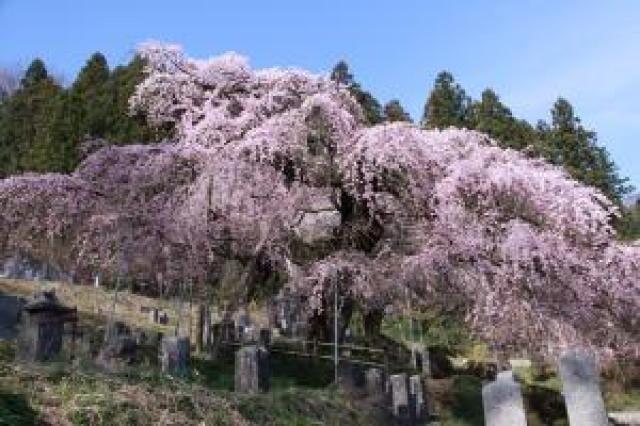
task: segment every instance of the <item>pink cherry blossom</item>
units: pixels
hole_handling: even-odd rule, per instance
[[[365,127],[362,110],[348,92],[325,77],[294,69],[252,70],[247,59],[232,53],[205,60],[187,58],[178,46],[147,42],[139,51],[147,62],[146,77],[130,101],[132,110],[143,112],[153,124],[172,124],[176,130],[175,142],[149,146],[108,147],[89,156],[72,175],[26,175],[0,180],[0,253],[27,252],[88,278],[99,270],[108,277],[122,274],[151,283],[193,280],[202,288],[216,285],[226,260],[239,260],[250,271],[255,265],[290,276],[288,286],[308,300],[310,310],[321,309],[335,288],[367,310],[406,305],[407,294],[413,307],[435,309],[464,318],[474,334],[501,347],[554,352],[566,345],[580,344],[590,346],[607,356],[638,355],[640,343],[640,248],[618,242],[610,223],[618,210],[598,191],[575,182],[560,168],[500,147],[485,134],[459,129],[426,131],[405,122]],[[313,244],[301,241],[296,229],[319,197],[341,215],[329,241]],[[261,285],[247,277],[246,286]],[[249,294],[241,289],[236,300]]]

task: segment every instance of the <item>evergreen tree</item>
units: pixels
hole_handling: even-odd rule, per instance
[[[348,88],[351,93],[363,109],[366,121],[370,125],[380,124],[383,120],[382,107],[375,97],[369,92],[363,89],[360,84],[356,82],[345,61],[339,61],[334,68],[331,74],[331,79]]]
[[[425,105],[422,120],[422,126],[425,128],[446,128],[451,126],[458,127],[468,127],[469,121],[469,114],[471,100],[460,85],[456,83],[451,73],[444,71],[438,74],[435,81],[434,86]]]
[[[623,239],[634,240],[640,239],[640,200],[632,205],[623,208],[622,212],[622,216],[617,226],[618,233]]]
[[[544,155],[549,161],[562,166],[577,180],[597,188],[615,202],[620,203],[624,194],[628,193],[631,188],[626,185],[628,178],[621,178],[618,174],[617,168],[604,147],[599,146],[596,132],[586,129],[574,112],[572,105],[565,98],[560,98],[555,102],[551,112],[552,121],[550,126],[539,126],[539,136],[542,140],[544,145]]]
[[[148,125],[145,118],[139,114],[132,116],[129,110],[129,100],[136,87],[144,78],[143,70],[144,66],[143,60],[136,56],[126,65],[116,67],[111,74],[108,84],[108,91],[111,95],[111,108],[109,114],[109,127],[105,137],[113,143],[121,144],[136,143],[148,143],[157,142],[165,138],[170,138],[174,129],[167,127],[156,130]]]
[[[113,97],[109,90],[108,85],[110,74],[106,59],[101,53],[97,52],[92,55],[79,73],[69,92],[68,105],[77,116],[78,127],[75,132],[74,138],[79,140],[81,136],[88,135],[95,137],[104,137],[109,129],[109,117],[113,102]]]
[[[485,133],[489,135],[497,141],[502,147],[522,150],[526,148],[534,149],[537,152],[535,131],[531,125],[525,121],[514,118],[510,109],[503,104],[496,93],[490,89],[485,89],[482,94],[480,101],[473,102],[470,111],[468,123],[468,127]]]
[[[21,87],[26,88],[32,85],[40,83],[48,79],[49,76],[44,63],[40,58],[35,58],[31,63],[27,69],[24,76],[21,81]]]
[[[402,106],[399,101],[394,99],[385,104],[383,111],[384,111],[384,121],[389,122],[401,121],[410,122],[412,121],[410,115],[406,112]]]

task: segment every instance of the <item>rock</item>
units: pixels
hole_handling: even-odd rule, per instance
[[[21,314],[25,301],[21,298],[17,296],[5,295],[0,295],[0,339],[12,339],[16,337],[18,332],[18,327],[20,320]]]
[[[303,208],[298,212],[299,220],[298,224],[294,228],[294,233],[306,244],[314,244],[332,239],[335,235],[335,231],[341,224],[342,216],[332,198],[331,190],[317,190],[307,194]]]
[[[24,361],[49,361],[55,359],[62,351],[65,323],[77,321],[77,310],[66,307],[59,303],[54,292],[42,292],[36,294],[33,299],[24,306],[21,317],[21,325],[17,345],[17,358]]]
[[[511,369],[524,368],[531,368],[532,364],[531,360],[527,359],[511,359],[508,361],[511,368]]]
[[[266,328],[261,328],[263,329],[260,329],[259,345],[267,349],[271,346],[271,341],[272,337],[271,336],[272,334],[270,329]]]
[[[131,365],[135,362],[137,354],[138,344],[134,336],[124,335],[112,337],[103,347],[99,355],[100,364],[110,370],[116,370],[127,365]]]
[[[270,377],[268,353],[265,348],[256,346],[246,346],[239,349],[236,354],[235,367],[235,392],[256,393],[269,390],[270,381]]]
[[[368,396],[379,397],[384,394],[384,375],[382,370],[378,368],[368,368],[365,373],[365,385],[366,391]]]
[[[160,352],[161,368],[163,373],[182,376],[186,375],[188,372],[190,357],[190,342],[188,338],[184,337],[163,337],[161,341],[161,354]]]
[[[391,397],[391,410],[393,415],[398,422],[404,423],[408,422],[410,418],[409,407],[409,397],[406,374],[402,373],[402,374],[393,375],[389,377]]]
[[[562,354],[559,363],[559,371],[562,382],[562,392],[565,400],[570,426],[608,426],[607,416],[599,384],[599,376],[593,354],[583,349],[572,349]]]
[[[483,386],[482,395],[486,426],[527,426],[523,400],[520,385],[514,380],[512,371],[505,371],[498,374],[496,381]]]
[[[158,308],[150,308],[148,312],[149,316],[149,322],[153,324],[159,323],[159,319],[160,317]]]
[[[409,399],[410,415],[414,422],[423,422],[427,418],[422,381],[420,375],[413,375],[409,377]]]
[[[614,426],[640,426],[640,411],[629,411],[625,412],[611,412],[608,416]]]

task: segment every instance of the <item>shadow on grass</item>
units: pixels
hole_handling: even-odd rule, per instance
[[[308,358],[298,357],[276,353],[271,353],[269,365],[271,375],[271,389],[280,390],[297,387],[316,389],[324,388],[332,383],[334,374],[332,363],[326,360],[315,360]],[[193,359],[192,362],[197,374],[194,378],[199,383],[212,389],[219,390],[233,391],[234,385],[234,368],[235,356],[232,351],[222,351],[215,362],[201,359]]]
[[[542,386],[528,385],[523,387],[523,396],[526,404],[527,420],[528,425],[535,426],[551,425],[554,426],[563,426],[568,425],[567,415],[563,398],[560,392]]]
[[[0,425],[5,426],[19,426],[36,425],[38,416],[36,411],[33,410],[24,396],[19,394],[0,389]]]
[[[476,377],[470,376],[456,376],[453,381],[451,392],[451,421],[444,423],[454,425],[484,425],[484,417],[481,392],[482,388],[481,380]]]

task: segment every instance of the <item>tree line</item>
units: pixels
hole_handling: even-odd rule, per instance
[[[142,63],[137,57],[126,65],[110,70],[104,55],[95,52],[89,59],[72,84],[65,88],[50,75],[43,61],[37,58],[30,64],[14,91],[0,89],[0,177],[29,171],[40,172],[71,172],[81,159],[80,145],[83,140],[101,138],[112,144],[146,143],[160,140],[159,131],[146,125],[144,117],[130,116],[128,110],[128,100],[137,85],[142,79]]]
[[[98,52],[92,55],[69,87],[64,87],[49,74],[43,61],[35,58],[20,80],[5,73],[0,78],[0,177],[26,172],[71,172],[82,158],[81,146],[84,140],[102,139],[106,144],[153,143],[171,135],[171,129],[155,129],[146,124],[144,117],[129,114],[128,101],[138,83],[144,78],[142,60],[136,56],[127,64],[110,69],[105,56]],[[514,116],[495,91],[488,88],[482,92],[480,99],[472,99],[448,71],[438,74],[426,100],[423,114],[418,124],[426,129],[460,127],[478,130],[492,136],[502,147],[516,149],[563,167],[576,180],[599,189],[619,206],[623,198],[632,189],[620,174],[605,147],[600,144],[596,132],[584,126],[568,100],[560,98],[551,106],[550,121],[541,120],[533,124]],[[346,62],[341,61],[332,69],[331,78],[347,87],[363,108],[366,121],[371,125],[388,122],[413,120],[397,99],[383,105],[355,79]],[[640,214],[627,209],[619,227],[626,237],[640,237]]]

